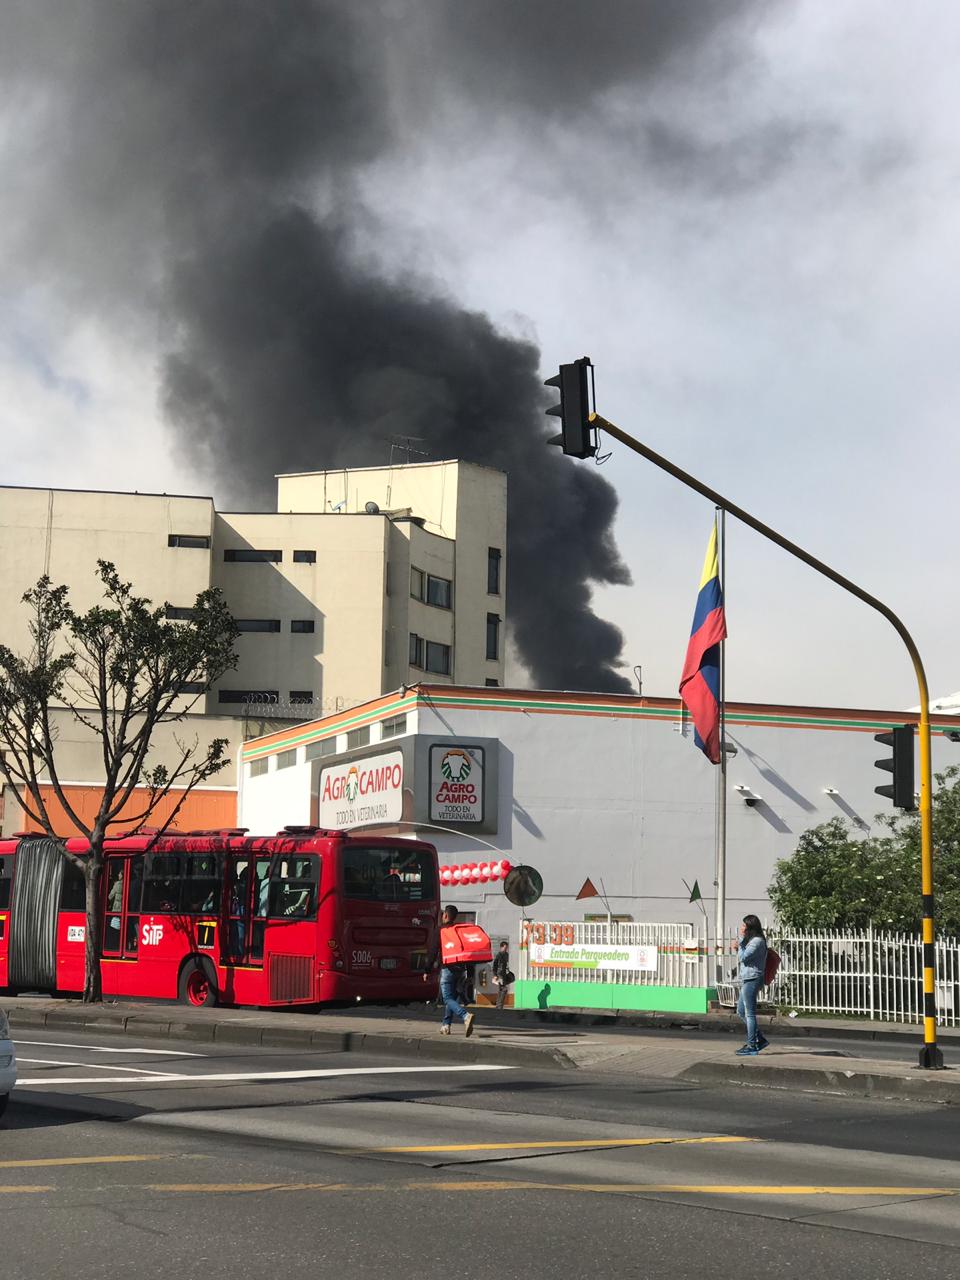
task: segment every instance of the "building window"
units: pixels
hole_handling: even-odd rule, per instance
[[[412,566],[411,571],[411,582],[410,593],[412,598],[419,600],[424,600],[425,592],[425,575],[423,571]]]
[[[244,633],[275,633],[280,631],[281,627],[280,620],[276,619],[235,619],[236,625],[239,632]]]
[[[297,762],[297,749],[296,748],[278,752],[276,767],[279,770],[295,766]]]
[[[434,606],[448,609],[452,608],[452,581],[428,574],[426,582],[426,603]]]
[[[409,662],[411,666],[421,668],[423,667],[423,641],[421,637],[411,632],[409,638]]]
[[[495,678],[485,678],[485,686],[490,687],[499,687],[499,680]]]
[[[218,700],[220,704],[267,703],[278,701],[279,695],[277,690],[253,690],[219,689],[218,694]]]
[[[291,621],[291,633],[311,634],[315,632],[315,622],[311,619],[295,619]]]
[[[316,550],[294,550],[293,555],[293,563],[305,563],[312,564],[316,563]]]
[[[202,535],[184,535],[170,534],[168,537],[168,547],[199,549],[209,549],[210,545],[210,537]]]
[[[306,746],[305,753],[305,757],[307,761],[336,754],[337,750],[337,738],[335,735],[315,742],[310,743]]]
[[[486,659],[491,660],[499,660],[499,645],[500,619],[499,615],[488,613],[486,623]]]
[[[370,726],[366,726],[350,731],[347,735],[347,750],[352,749],[368,745],[370,741]]]
[[[171,620],[186,621],[195,619],[195,611],[193,608],[172,606],[168,604],[165,607],[165,615],[166,619]]]
[[[381,722],[381,738],[385,739],[405,734],[407,725],[407,719],[406,715],[400,715]]]
[[[496,548],[488,548],[488,583],[487,590],[489,594],[499,595],[501,590],[501,551]]]
[[[313,693],[309,690],[290,690],[290,703],[296,705],[308,705],[313,703]]]
[[[265,775],[268,771],[269,765],[269,757],[265,756],[260,758],[249,761],[249,775],[251,778]]]
[[[186,694],[190,694],[194,695],[204,693],[207,687],[204,682],[196,681],[192,682],[181,682],[177,688],[177,692],[182,695]]]
[[[247,548],[241,549],[224,549],[224,562],[229,563],[282,563],[282,550],[259,550]]]
[[[426,641],[425,648],[425,669],[429,672],[446,675],[450,675],[451,648],[447,645],[431,641]]]

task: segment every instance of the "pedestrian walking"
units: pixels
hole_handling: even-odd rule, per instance
[[[744,917],[739,929],[738,953],[740,989],[737,1011],[746,1026],[746,1042],[742,1048],[736,1051],[738,1056],[757,1056],[769,1043],[760,1031],[757,1022],[757,1001],[760,988],[763,984],[768,948],[762,925],[756,915],[749,914]]]
[[[440,973],[440,994],[444,1007],[440,1030],[441,1035],[450,1035],[452,1022],[455,1017],[464,1024],[466,1037],[472,1035],[474,1018],[460,1002],[458,994],[465,977],[466,964],[442,961]],[[444,908],[441,917],[441,952],[444,952],[443,944],[445,932],[453,926],[459,913],[457,906],[449,905]]]
[[[497,1010],[502,1010],[509,988],[515,980],[515,975],[509,970],[509,950],[507,941],[502,941],[492,965],[492,976],[494,981],[498,986],[498,992],[496,1006]]]

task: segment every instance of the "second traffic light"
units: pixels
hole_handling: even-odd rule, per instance
[[[584,357],[569,364],[560,365],[558,375],[545,381],[545,385],[559,388],[561,402],[545,411],[548,415],[561,417],[561,434],[548,442],[561,445],[565,454],[580,458],[590,457],[596,455],[596,446],[592,439],[593,431],[589,422],[590,411],[588,377],[588,372],[592,367],[590,357]]]
[[[892,800],[894,806],[912,812],[915,808],[914,753],[914,725],[905,725],[892,729],[888,732],[874,735],[875,741],[892,748],[892,756],[875,761],[875,767],[893,774],[892,783],[875,787],[875,792]]]

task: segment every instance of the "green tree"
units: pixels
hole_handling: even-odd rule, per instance
[[[788,928],[845,928],[860,931],[872,924],[876,929],[915,932],[920,929],[920,825],[917,813],[877,816],[886,834],[863,838],[856,835],[850,823],[838,817],[803,833],[791,858],[778,860],[768,892],[780,924]],[[945,933],[960,933],[960,767],[953,766],[935,777],[933,827],[938,931]]]
[[[105,838],[119,821],[127,831],[141,829],[173,790],[182,794],[157,834],[172,825],[190,792],[225,767],[228,739],[218,738],[205,745],[175,738],[169,764],[150,764],[151,739],[159,724],[182,722],[210,685],[235,665],[237,627],[217,589],[204,590],[196,598],[188,620],[172,621],[166,604],[156,607],[120,578],[113,564],[98,560],[98,573],[103,589],[103,603],[79,614],[71,608],[67,586],[53,586],[45,575],[22,598],[29,612],[30,650],[23,657],[0,645],[0,771],[30,821],[59,843],[63,856],[83,870],[86,892],[86,963],[84,1000],[99,1000],[102,908],[100,888]],[[64,710],[96,739],[102,756],[101,798],[94,818],[86,823],[75,810],[63,786],[58,765],[58,713]],[[46,802],[45,785],[49,786],[74,826],[89,841],[89,855],[79,858],[67,851],[62,833],[56,830]]]

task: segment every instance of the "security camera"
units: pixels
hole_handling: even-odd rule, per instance
[[[759,797],[753,795],[743,796],[744,802],[747,806],[752,808],[757,806],[761,802]]]
[[[945,735],[951,742],[960,743],[960,730],[955,730],[951,731],[948,731]]]

